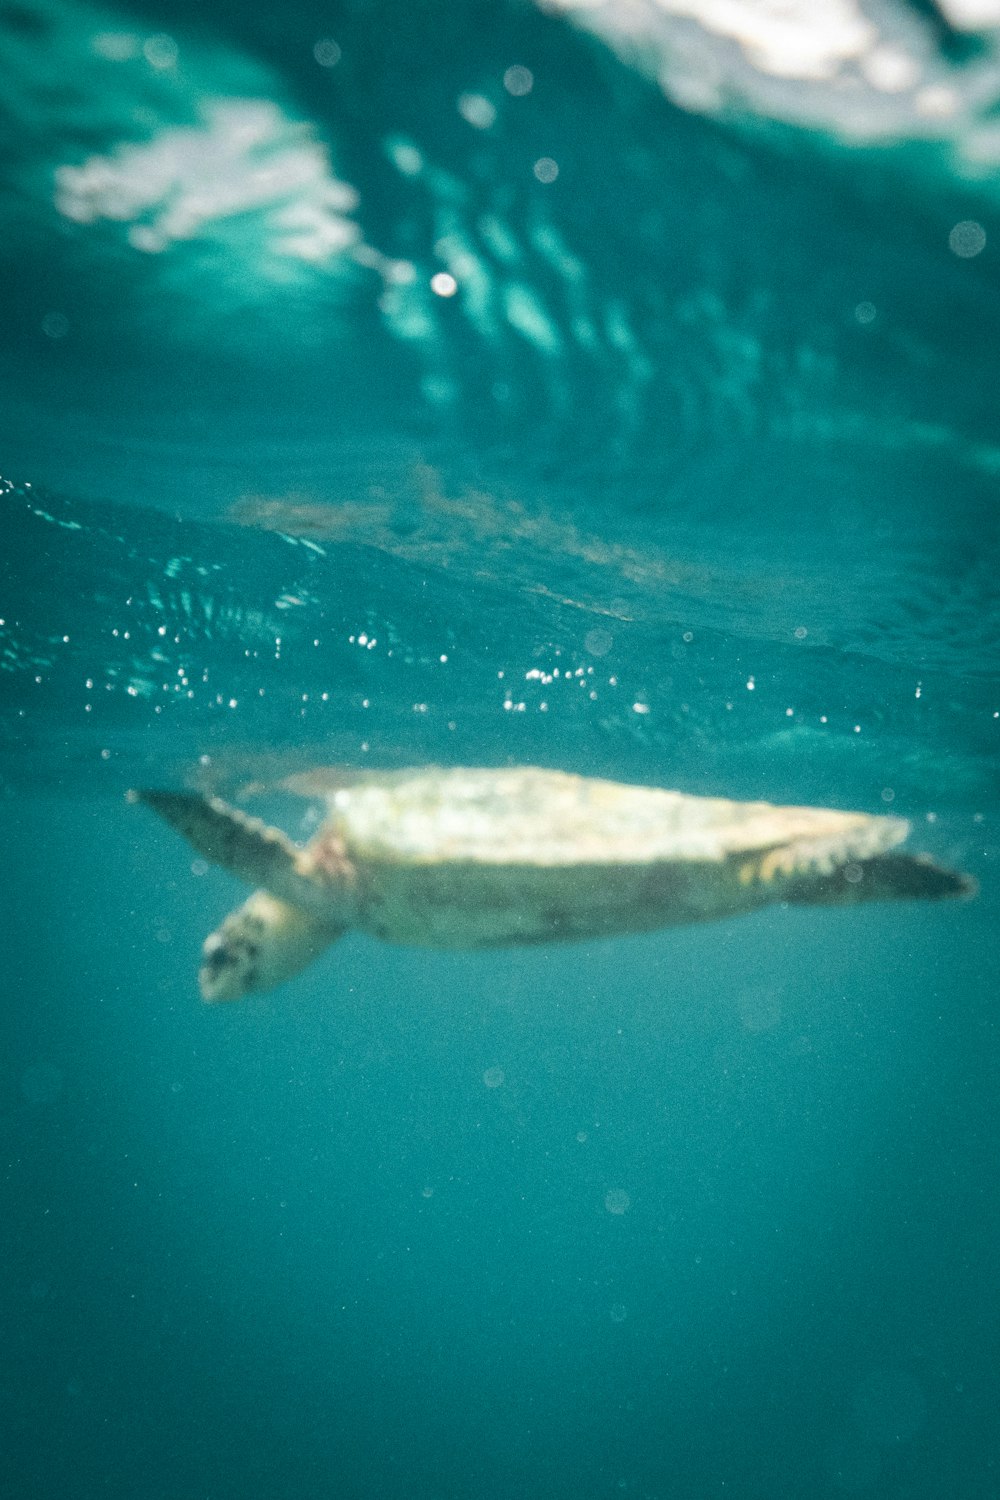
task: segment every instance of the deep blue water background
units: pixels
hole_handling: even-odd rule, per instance
[[[744,115],[704,118],[673,108],[643,72],[561,17],[513,4],[387,4],[328,7],[26,5],[0,14],[3,193],[0,244],[0,793],[8,878],[0,883],[3,1171],[0,1436],[5,1492],[20,1497],[644,1497],[996,1497],[998,1478],[997,744],[1000,740],[996,182],[913,140],[866,146]],[[353,936],[277,994],[212,1011],[196,999],[197,950],[240,891],[123,797],[132,784],[211,786],[305,835],[311,812],[272,791],[286,772],[314,763],[393,766],[427,762],[544,764],[702,792],[900,812],[920,846],[980,879],[974,903],[766,915],[627,941],[474,957],[392,950]],[[149,253],[127,239],[160,209],[76,221],[56,206],[57,169],[205,124],[216,99],[268,99],[282,112],[272,149],[318,141],[329,177],[353,185],[363,254],[313,262],[281,252],[274,201],[207,216],[198,232]],[[953,255],[948,232],[968,220],[986,230],[981,254]],[[471,93],[497,112],[479,129],[455,105]],[[501,83],[513,63],[535,75],[523,98]],[[333,36],[341,60],[324,70],[311,48]],[[441,269],[455,272],[453,298],[428,289]]]

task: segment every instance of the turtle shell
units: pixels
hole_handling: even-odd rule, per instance
[[[479,864],[497,867],[647,866],[654,863],[721,862],[735,855],[773,856],[773,867],[830,869],[845,861],[867,858],[895,846],[907,836],[908,824],[902,819],[821,808],[776,806],[762,802],[743,802],[590,778],[536,768],[496,769],[435,769],[347,776],[338,772],[315,772],[291,779],[289,789],[327,798],[330,823],[353,861],[408,864]]]
[[[430,770],[333,779],[323,787],[330,816],[309,847],[323,868],[344,857],[351,869],[355,924],[388,941],[442,947],[470,948],[605,936],[734,915],[777,900],[822,899],[815,888],[850,861],[865,860],[901,841],[908,829],[902,820],[818,809],[773,807],[615,783],[533,768]],[[320,785],[315,776],[301,779],[297,790],[316,792]]]

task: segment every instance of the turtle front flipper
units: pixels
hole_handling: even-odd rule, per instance
[[[343,929],[327,924],[299,907],[278,899],[265,890],[257,890],[205,940],[199,976],[202,997],[209,1002],[237,1000],[252,992],[272,989],[300,972],[342,934]]]
[[[169,825],[184,836],[202,856],[253,886],[260,886],[281,900],[324,918],[330,915],[332,891],[330,882],[318,876],[314,860],[280,831],[218,799],[195,793],[142,790],[129,795],[154,809]]]
[[[301,971],[342,933],[347,924],[338,920],[340,913],[328,869],[319,872],[315,860],[279,831],[217,799],[191,793],[141,791],[131,795],[151,807],[209,860],[258,888],[205,942],[199,977],[202,996],[209,1001],[234,1000],[250,992],[271,989]]]

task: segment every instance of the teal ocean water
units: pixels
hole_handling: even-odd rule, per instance
[[[993,1500],[1000,1492],[997,901],[1000,729],[998,31],[959,2],[809,5],[357,0],[280,7],[22,0],[0,8],[0,730],[3,1256],[0,1280],[0,1455],[4,1492],[21,1500],[230,1500],[250,1496],[376,1500],[794,1500],[807,1496]],[[201,941],[243,894],[124,794],[133,786],[203,786],[306,837],[318,813],[273,788],[310,764],[401,768],[425,763],[548,766],[698,793],[896,813],[912,821],[911,844],[977,878],[975,901],[767,913],[630,939],[467,955],[392,948],[350,935],[287,987],[231,1006],[204,1007],[196,979]]]

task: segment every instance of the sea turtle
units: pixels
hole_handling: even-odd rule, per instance
[[[199,984],[206,1001],[229,1000],[276,985],[296,974],[349,927],[395,943],[459,949],[602,937],[730,916],[777,902],[832,904],[911,897],[938,898],[970,892],[972,881],[919,855],[891,852],[909,833],[907,821],[894,817],[704,797],[539,769],[444,769],[431,767],[391,773],[312,772],[290,779],[286,789],[325,800],[328,816],[305,847],[214,797],[188,792],[146,791],[133,794],[186,836],[201,854],[257,888],[205,943]]]

